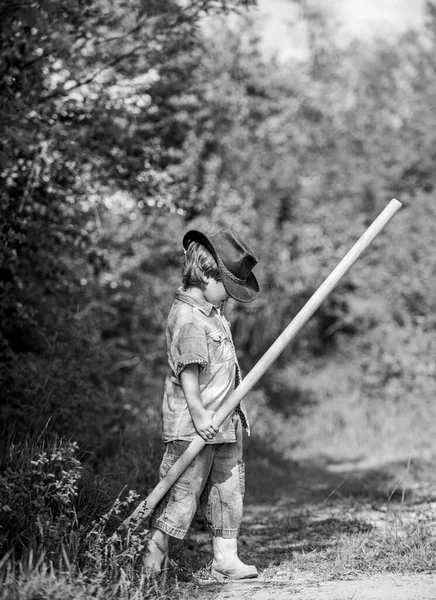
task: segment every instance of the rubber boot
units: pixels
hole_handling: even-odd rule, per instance
[[[226,539],[219,537],[212,537],[213,547],[213,551],[214,557],[211,569],[211,574],[215,577],[221,579],[249,579],[258,577],[258,571],[254,565],[247,565],[240,560],[237,553],[237,538]]]

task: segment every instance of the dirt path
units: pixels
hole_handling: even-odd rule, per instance
[[[348,581],[336,581],[322,582],[315,584],[302,581],[283,584],[271,581],[267,582],[226,583],[219,592],[211,594],[210,600],[306,600],[436,600],[436,577],[430,574],[404,575],[385,574]]]
[[[296,600],[436,600],[436,476],[432,464],[421,461],[398,461],[375,465],[356,463],[352,464],[294,463],[277,459],[263,463],[257,458],[246,466],[249,474],[244,522],[239,540],[240,555],[245,562],[259,566],[260,578],[246,582],[217,583],[209,580],[207,566],[211,559],[209,535],[199,520],[181,554],[179,579],[187,597],[204,600],[284,600],[290,598]],[[196,571],[194,565],[200,555],[202,564]]]

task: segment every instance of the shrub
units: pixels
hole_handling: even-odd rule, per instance
[[[18,557],[26,550],[44,548],[45,554],[49,556],[56,553],[66,538],[71,532],[76,523],[75,503],[78,495],[78,484],[82,469],[81,462],[76,458],[77,445],[75,441],[67,442],[60,439],[49,441],[29,439],[22,442],[10,443],[2,459],[0,475],[0,551],[12,550]]]
[[[36,572],[41,565],[50,571],[62,575],[68,572],[75,577],[99,578],[106,584],[114,583],[118,585],[127,576],[133,580],[143,577],[140,560],[145,551],[148,531],[143,527],[133,532],[119,530],[119,524],[133,509],[139,498],[135,491],[124,490],[113,500],[107,492],[103,481],[97,479],[77,458],[78,444],[74,441],[44,438],[43,434],[38,438],[28,438],[24,441],[6,443],[0,464],[0,553],[6,556],[0,568],[7,574],[17,566],[33,562],[38,556]]]

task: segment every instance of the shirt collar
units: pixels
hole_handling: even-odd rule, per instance
[[[194,297],[189,294],[181,287],[177,290],[176,297],[177,299],[190,305],[196,308],[202,312],[208,317],[214,309],[219,310],[214,305],[205,300],[202,300]]]

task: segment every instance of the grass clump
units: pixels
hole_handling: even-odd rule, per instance
[[[436,530],[435,523],[430,511],[422,510],[418,515],[414,515],[412,521],[397,512],[391,512],[387,515],[384,526],[375,526],[367,531],[349,532],[338,532],[336,539],[331,540],[329,544],[309,551],[293,552],[289,565],[290,572],[315,572],[318,578],[327,579],[341,579],[361,575],[388,572],[402,574],[434,572],[436,568]]]

